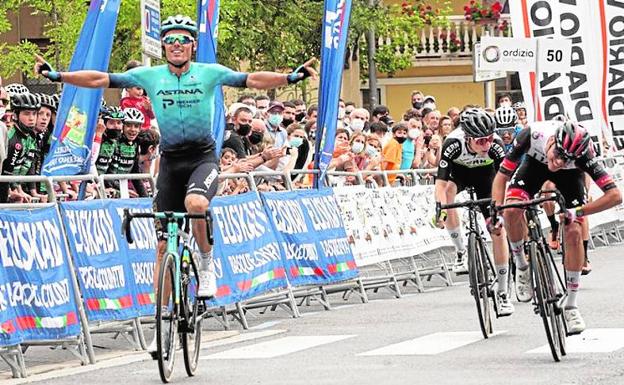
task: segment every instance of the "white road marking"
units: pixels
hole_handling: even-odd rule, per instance
[[[571,336],[566,338],[566,351],[569,353],[607,353],[614,352],[620,349],[624,348],[624,328],[597,328],[595,329],[586,329],[582,334]],[[530,354],[550,354],[550,349],[549,345],[544,345],[540,347],[526,352]]]
[[[264,322],[258,325],[252,326],[254,327],[249,327],[249,330],[259,330],[266,329],[279,324],[283,322],[280,320],[273,320],[275,321],[270,321]]]
[[[358,354],[358,356],[376,356],[399,355],[434,355],[455,349],[484,339],[481,332],[440,332],[401,342],[370,351]],[[505,331],[494,332],[493,336],[507,332]]]
[[[242,333],[233,337],[217,340],[207,343],[202,343],[201,348],[202,350],[214,347],[222,346],[261,338],[269,337],[274,335],[281,334],[286,332],[286,330],[275,329],[277,330],[271,330],[255,332],[250,332]]]
[[[249,359],[272,358],[323,345],[354,337],[354,335],[329,335],[327,336],[291,336],[229,350],[207,356],[200,357],[200,359]]]

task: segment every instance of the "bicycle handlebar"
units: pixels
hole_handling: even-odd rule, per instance
[[[491,198],[484,198],[482,199],[475,200],[471,200],[460,202],[456,202],[448,204],[442,204],[440,205],[440,209],[450,209],[462,207],[474,207],[479,206],[485,204],[491,204],[492,200]]]
[[[169,211],[152,213],[141,212],[135,213],[131,213],[129,209],[125,208],[124,211],[124,218],[122,224],[122,232],[125,236],[126,239],[129,244],[133,243],[130,224],[133,218],[144,218],[165,219],[165,222],[168,223],[173,220],[184,219],[205,219],[207,223],[207,236],[210,244],[213,244],[213,239],[211,230],[212,222],[210,212],[207,210],[205,214],[197,214],[181,213]]]
[[[557,190],[544,190],[537,193],[540,194],[553,194],[543,197],[535,198],[531,200],[510,203],[498,206],[492,206],[495,212],[501,211],[508,208],[520,208],[525,209],[529,207],[533,206],[549,201],[556,201],[559,205],[559,209],[558,214],[565,213],[565,201],[561,193]]]

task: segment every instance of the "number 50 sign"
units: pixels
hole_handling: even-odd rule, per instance
[[[569,39],[537,39],[537,72],[547,72],[566,73],[570,71],[571,61],[572,41]]]

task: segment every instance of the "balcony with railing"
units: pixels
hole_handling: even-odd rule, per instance
[[[511,32],[511,25],[509,15],[503,15],[496,21],[477,23],[468,21],[461,15],[448,16],[448,24],[443,27],[425,25],[419,32],[420,39],[412,44],[394,44],[391,38],[380,36],[377,42],[378,46],[392,45],[397,53],[411,52],[414,66],[429,65],[465,64],[472,61],[473,45],[485,35],[494,36],[504,36],[505,32],[500,26],[506,25],[507,30]]]

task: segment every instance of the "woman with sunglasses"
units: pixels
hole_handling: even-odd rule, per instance
[[[496,172],[505,155],[502,141],[494,132],[496,125],[494,117],[481,108],[468,108],[460,114],[459,127],[450,133],[445,140],[442,146],[435,188],[436,204],[448,204],[454,202],[456,194],[470,185],[474,188],[478,199],[491,197],[492,182]],[[491,234],[498,281],[497,294],[500,306],[498,310],[498,316],[509,316],[514,312],[514,308],[509,299],[507,291],[508,265],[509,256],[505,232],[500,223],[490,225],[490,208],[486,205],[480,208]],[[438,220],[437,226],[446,228],[457,251],[457,258],[453,269],[457,274],[468,273],[466,250],[461,233],[461,224],[456,209],[446,211],[447,218]]]
[[[568,297],[564,309],[564,314],[569,335],[581,333],[585,328],[585,323],[577,307],[577,300],[580,277],[585,258],[582,241],[582,225],[585,216],[606,210],[623,202],[621,194],[613,179],[597,159],[592,140],[587,130],[575,121],[554,119],[550,121],[535,122],[518,134],[511,152],[507,154],[494,180],[491,194],[497,206],[506,203],[531,199],[542,187],[545,181],[551,181],[564,197],[566,204],[566,222],[564,226],[564,247],[566,252],[564,264]],[[522,209],[508,209],[502,212],[516,266],[516,288],[526,292],[525,300],[530,301],[532,297],[531,279],[527,261],[524,252],[524,237],[526,233],[526,225]],[[584,191],[584,173],[587,173],[604,193],[600,198],[590,202],[586,201]]]

